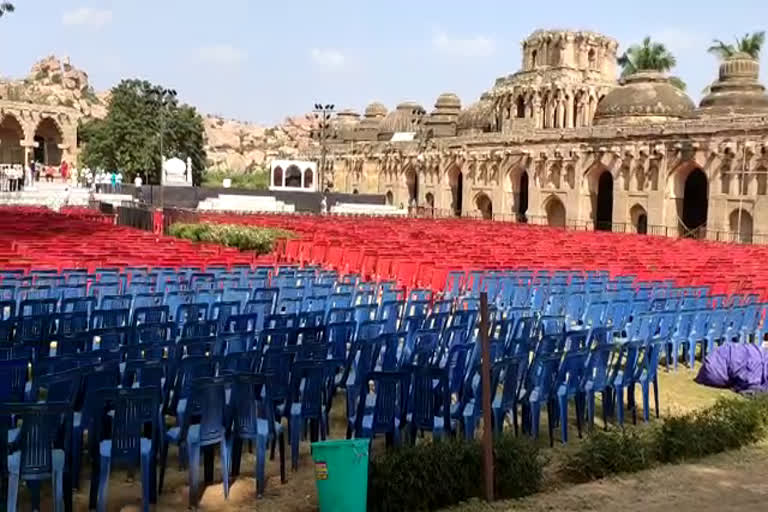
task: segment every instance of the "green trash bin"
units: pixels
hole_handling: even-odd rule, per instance
[[[367,503],[369,447],[370,439],[354,439],[352,440],[336,440],[312,443],[312,456],[315,468],[315,476],[321,512],[365,512]]]

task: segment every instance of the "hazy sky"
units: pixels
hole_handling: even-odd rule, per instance
[[[271,124],[287,115],[307,112],[316,100],[361,110],[371,101],[382,101],[391,108],[402,100],[420,101],[429,111],[440,92],[455,91],[466,105],[476,100],[498,77],[520,69],[520,42],[536,28],[577,28],[594,30],[617,38],[622,49],[648,35],[666,43],[678,58],[676,73],[688,83],[690,95],[698,102],[700,91],[714,79],[718,64],[705,50],[713,37],[731,40],[736,34],[765,29],[768,22],[767,0],[732,0],[728,2],[676,0],[611,1],[419,0],[354,1],[350,0],[292,1],[230,0],[208,1],[186,0],[14,0],[18,11],[0,20],[0,75],[15,77],[25,76],[35,60],[52,53],[70,56],[74,65],[87,70],[96,89],[107,89],[123,78],[141,77],[177,89],[182,99],[197,106],[202,112]]]

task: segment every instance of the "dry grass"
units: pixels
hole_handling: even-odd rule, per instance
[[[679,511],[704,512],[736,508],[745,511],[760,498],[764,501],[768,496],[768,485],[760,475],[768,474],[768,444],[710,458],[699,463],[664,467],[636,474],[578,486],[566,486],[559,478],[557,470],[562,454],[579,443],[574,423],[570,429],[572,441],[566,446],[560,444],[558,431],[554,449],[544,451],[552,460],[546,471],[546,486],[550,491],[525,500],[491,505],[475,502],[455,509],[461,511],[503,510],[558,511],[606,510],[649,511],[674,504]],[[305,512],[317,510],[317,500],[313,469],[308,442],[302,442],[299,469],[296,473],[290,471],[290,453],[286,454],[288,468],[286,485],[280,484],[278,460],[267,462],[267,490],[262,498],[256,498],[254,471],[254,455],[244,452],[240,476],[231,487],[229,499],[224,500],[220,473],[216,471],[214,484],[206,488],[199,505],[200,511],[227,511],[238,512],[257,508],[262,511]],[[662,417],[712,405],[719,396],[729,396],[730,392],[706,388],[693,382],[695,373],[682,368],[675,373],[659,372],[661,412]],[[188,507],[187,472],[179,471],[177,451],[171,448],[164,491],[154,508],[155,512],[177,512]],[[141,510],[141,477],[130,478],[124,471],[113,471],[109,489],[109,512],[132,512]],[[344,438],[346,426],[344,397],[341,391],[334,404],[331,422],[331,439]],[[75,495],[75,511],[87,511],[89,468],[83,468],[83,489]],[[50,509],[50,487],[44,484],[44,499],[42,510]],[[542,420],[541,445],[548,446],[545,416]],[[637,403],[642,404],[640,393],[637,388]],[[712,507],[701,506],[707,501]],[[596,428],[602,427],[598,418]]]

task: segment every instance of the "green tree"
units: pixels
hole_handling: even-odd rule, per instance
[[[15,5],[9,2],[0,2],[0,17],[7,13],[11,13],[15,11]]]
[[[650,70],[662,72],[667,72],[676,66],[676,58],[666,47],[663,43],[655,42],[649,37],[645,37],[640,45],[632,45],[616,60],[621,68],[621,76],[626,77],[644,70]],[[682,90],[686,89],[686,85],[679,77],[671,77],[670,82],[676,87]]]
[[[737,53],[745,53],[754,59],[758,59],[765,41],[765,31],[760,31],[749,34],[748,32],[743,37],[735,39],[735,44],[726,43],[718,39],[713,40],[713,45],[708,48],[708,52],[718,57],[723,60],[728,58]]]
[[[81,154],[81,164],[93,168],[117,169],[122,172],[127,181],[131,181],[140,174],[146,184],[156,184],[160,182],[160,139],[162,131],[162,151],[165,158],[179,157],[183,160],[191,158],[193,182],[199,185],[206,160],[203,119],[193,107],[179,104],[174,92],[142,80],[125,80],[113,88],[107,116],[101,120],[89,120],[81,126],[79,135],[84,144]]]

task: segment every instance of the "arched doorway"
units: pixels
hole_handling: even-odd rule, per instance
[[[285,186],[290,187],[301,188],[302,174],[301,170],[295,165],[291,165],[286,169],[285,182]]]
[[[642,206],[636,204],[631,208],[630,213],[631,222],[635,232],[639,234],[647,234],[647,214],[645,210]]]
[[[409,205],[414,204],[418,205],[419,190],[418,173],[412,168],[407,171],[406,176],[406,182],[408,190],[409,200]]]
[[[307,168],[304,172],[304,187],[307,188],[312,188],[313,184],[313,172],[311,168]]]
[[[283,185],[283,169],[279,166],[278,166],[274,168],[273,173],[273,178],[272,183],[274,187],[282,187]]]
[[[50,118],[44,118],[38,125],[34,135],[34,141],[38,144],[34,151],[35,162],[36,161],[48,166],[60,166],[62,159],[62,150],[58,147],[62,144],[63,140],[60,130],[54,120]]]
[[[393,202],[394,200],[392,191],[387,191],[385,196],[387,205],[393,205]]]
[[[23,130],[17,119],[12,115],[5,115],[0,124],[0,163],[5,164],[24,164],[24,152],[21,143],[24,137]]]
[[[451,208],[455,216],[459,217],[462,215],[463,193],[463,173],[455,167],[454,170],[449,177],[449,181],[451,192]]]
[[[434,195],[431,193],[427,193],[425,197],[426,202],[428,207],[430,208],[434,208]]]
[[[565,208],[561,200],[553,196],[547,203],[545,208],[547,219],[547,224],[552,227],[565,227],[566,221],[566,213]]]
[[[708,213],[708,182],[705,173],[700,169],[696,169],[689,174],[685,181],[683,197],[682,218],[681,235],[685,237],[698,238],[704,238]]]
[[[484,193],[480,193],[476,198],[475,203],[478,210],[483,219],[488,220],[492,220],[493,216],[493,208],[491,199]]]
[[[613,195],[613,177],[610,171],[603,171],[598,180],[597,202],[595,212],[595,230],[612,231]]]
[[[742,243],[752,243],[753,227],[753,219],[750,213],[742,209],[737,209],[732,211],[729,218],[730,230],[732,234],[733,240]]]
[[[516,104],[516,117],[519,118],[524,118],[525,116],[525,102],[524,98],[521,94],[517,99]]]
[[[527,218],[526,214],[528,209],[529,197],[529,177],[527,171],[523,170],[520,176],[519,181],[517,208],[516,214],[517,214],[517,222],[527,222]]]

